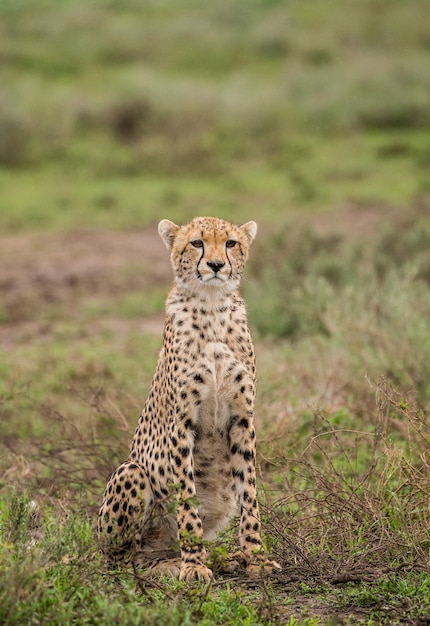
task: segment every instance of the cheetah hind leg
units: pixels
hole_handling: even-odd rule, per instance
[[[102,505],[99,514],[97,528],[101,549],[112,563],[120,563],[167,573],[170,569],[172,574],[177,575],[178,569],[174,562],[179,555],[179,548],[175,549],[178,534],[176,516],[168,511],[168,502],[156,501],[151,485],[144,469],[136,462],[126,462],[116,469],[107,484]]]
[[[159,576],[172,576],[179,579],[181,566],[182,561],[180,557],[172,558],[173,559],[164,560],[152,563],[146,568],[147,573],[152,576],[152,575]]]
[[[97,532],[101,549],[110,561],[129,563],[140,550],[145,537],[146,526],[152,510],[154,499],[151,486],[144,470],[139,464],[132,462],[126,462],[118,467],[113,473],[107,483],[102,504],[98,515]]]

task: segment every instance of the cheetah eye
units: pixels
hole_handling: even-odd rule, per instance
[[[201,240],[194,240],[190,242],[193,247],[198,248],[202,248],[203,246],[203,241]]]
[[[226,247],[228,248],[232,248],[236,246],[237,242],[238,241],[232,240],[227,240],[226,243]]]

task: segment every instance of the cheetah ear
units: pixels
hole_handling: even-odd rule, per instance
[[[248,239],[249,244],[253,241],[257,233],[257,226],[256,222],[252,221],[250,221],[240,226],[240,228],[246,235]]]
[[[159,222],[158,228],[158,232],[161,238],[169,251],[171,250],[173,245],[174,239],[179,228],[180,227],[168,219],[164,219]]]

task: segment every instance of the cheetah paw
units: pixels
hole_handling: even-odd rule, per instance
[[[211,580],[213,578],[213,574],[212,570],[202,563],[193,563],[183,562],[180,569],[179,580],[184,581],[202,580],[207,581]]]
[[[247,575],[253,578],[266,574],[273,574],[282,570],[282,567],[275,561],[268,559],[264,558],[254,559],[246,565],[246,571]]]
[[[157,576],[173,576],[179,579],[180,573],[181,563],[181,559],[177,558],[163,561],[153,564],[148,568],[148,572]]]

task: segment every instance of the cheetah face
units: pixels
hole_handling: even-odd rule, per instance
[[[223,220],[215,218],[204,217],[193,219],[190,223],[179,226],[168,220],[162,220],[159,225],[159,233],[171,255],[171,260],[177,283],[184,288],[188,288],[193,291],[203,286],[211,289],[216,288],[232,291],[238,288],[248,254],[249,247],[256,234],[257,226],[255,222],[248,222],[240,227]]]

